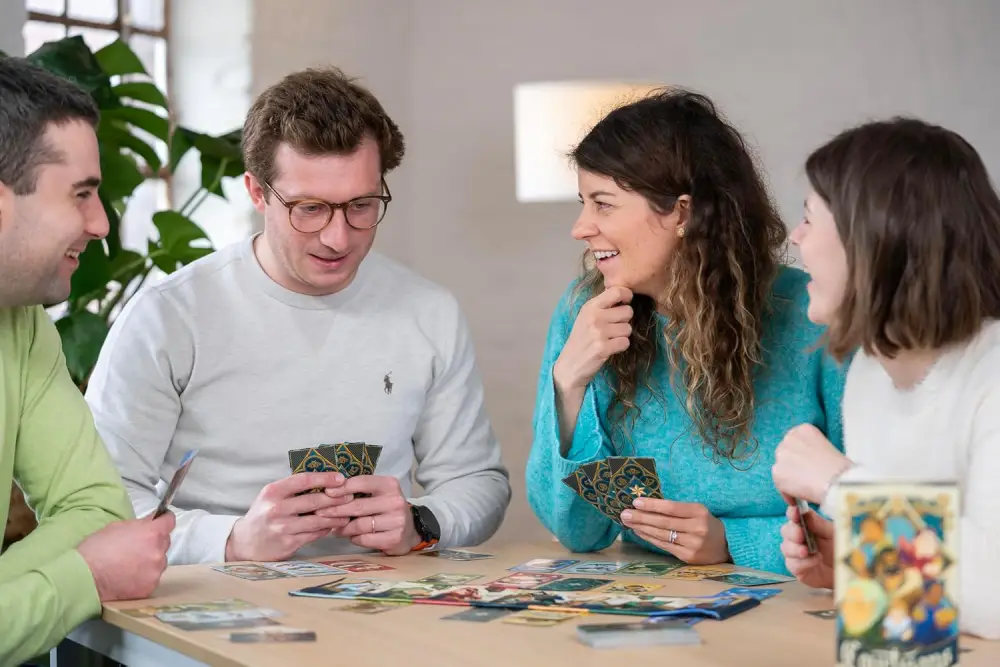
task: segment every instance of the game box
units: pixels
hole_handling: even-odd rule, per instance
[[[958,664],[958,597],[959,492],[953,483],[843,483],[838,486],[836,502],[835,595],[837,614],[836,665],[843,667],[920,665],[930,667]]]

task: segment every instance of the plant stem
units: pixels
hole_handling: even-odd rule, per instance
[[[200,187],[194,191],[182,205],[178,210],[178,212],[188,218],[190,214],[186,212],[189,207],[191,207],[196,198],[201,194],[204,188]],[[197,208],[196,206],[192,208],[192,211]]]

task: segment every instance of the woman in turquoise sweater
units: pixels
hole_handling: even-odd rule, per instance
[[[571,283],[552,317],[538,385],[533,444],[527,467],[527,498],[537,516],[565,547],[578,553],[605,549],[624,531],[623,539],[695,564],[725,563],[785,573],[780,531],[788,505],[774,487],[770,472],[776,447],[790,427],[811,422],[842,449],[839,413],[845,370],[817,346],[822,331],[807,320],[807,276],[781,264],[787,233],[740,134],[720,116],[709,98],[673,88],[614,110],[593,128],[571,154],[578,169],[582,211],[573,228],[573,237],[586,243],[583,277]],[[624,528],[583,500],[562,480],[583,465],[611,456],[653,457],[664,499],[639,499],[620,515]]]

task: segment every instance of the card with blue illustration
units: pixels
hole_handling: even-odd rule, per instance
[[[620,515],[624,510],[632,507],[635,499],[644,497],[658,499],[663,498],[658,474],[656,468],[655,459],[647,457],[627,457],[615,456],[582,465],[562,481],[584,500],[602,514],[621,525]]]

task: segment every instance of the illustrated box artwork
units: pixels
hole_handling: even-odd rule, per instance
[[[958,555],[959,493],[955,484],[843,483],[838,488],[836,519],[835,586],[838,667],[914,665],[943,666],[958,664]]]

